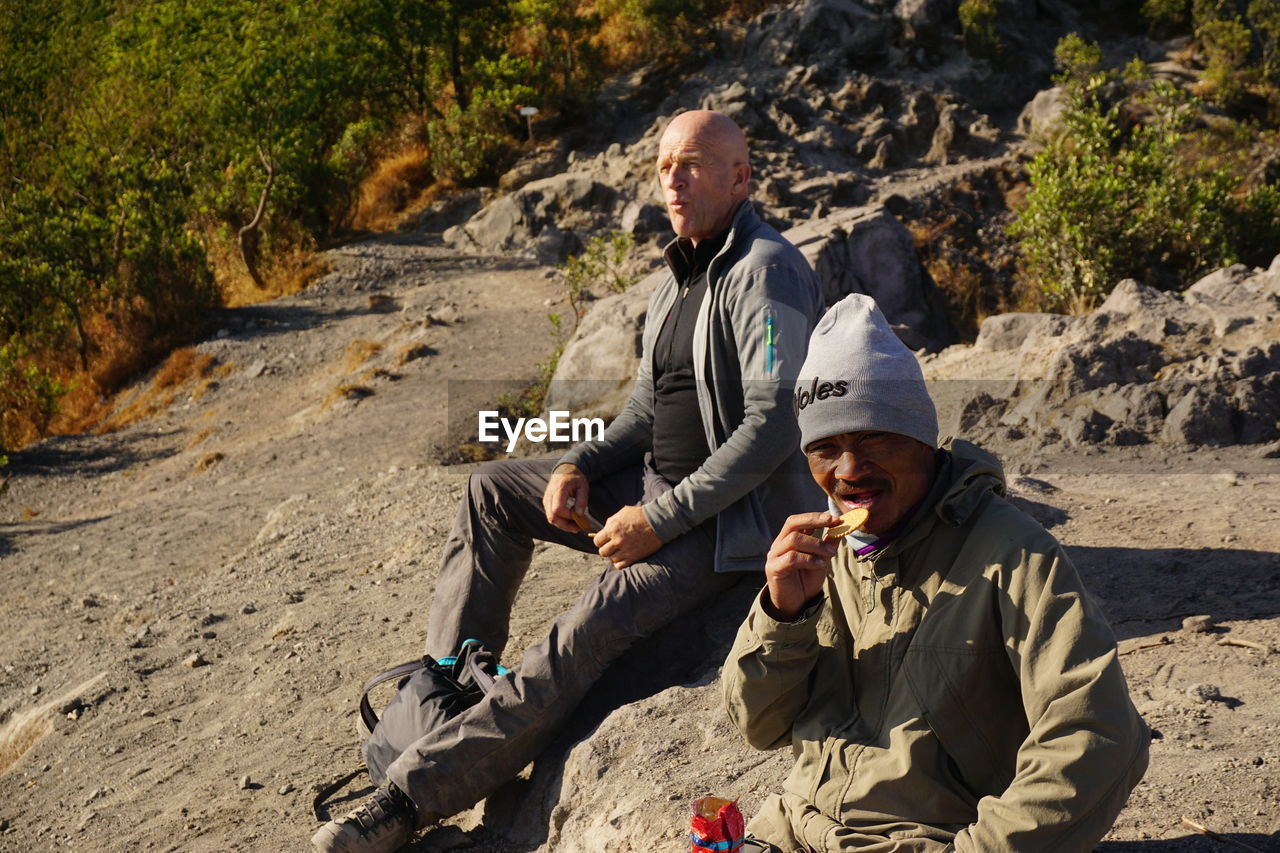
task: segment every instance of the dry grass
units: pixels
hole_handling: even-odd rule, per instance
[[[413,145],[408,148],[380,160],[360,185],[355,209],[352,216],[352,228],[363,231],[381,231],[399,227],[405,216],[421,210],[439,193],[441,186],[434,183],[428,160],[428,151],[420,145]]]
[[[190,449],[205,441],[211,435],[217,431],[217,427],[213,426],[209,426],[202,430],[190,440],[186,446],[186,449]]]
[[[325,397],[320,406],[321,411],[326,411],[339,401],[357,401],[374,394],[374,390],[368,386],[352,383],[342,383],[337,386]]]
[[[228,245],[215,252],[211,250],[216,281],[224,306],[233,307],[255,304],[298,293],[328,271],[328,264],[309,250],[299,248],[266,262],[263,271],[265,288],[259,288],[248,275],[238,253]]]
[[[364,339],[355,339],[348,344],[345,350],[343,372],[350,373],[355,371],[384,349],[384,344]]]
[[[398,310],[399,304],[395,298],[386,294],[371,294],[368,298],[368,307],[371,312],[382,313],[390,313]]]
[[[80,684],[60,696],[33,709],[15,714],[0,730],[0,774],[6,773],[36,743],[53,730],[52,714],[64,708],[70,703],[79,702],[83,696],[105,678],[107,674],[103,673]]]
[[[132,398],[123,407],[118,408],[98,424],[96,431],[100,433],[111,432],[128,426],[163,410],[173,403],[183,388],[189,385],[212,380],[218,363],[214,356],[187,347],[173,350],[157,370],[149,383],[143,388],[133,393]]]
[[[53,725],[49,709],[42,707],[17,714],[0,731],[0,775],[9,769],[37,742],[52,731]]]
[[[226,458],[224,454],[220,452],[214,451],[204,455],[195,463],[194,470],[197,472],[203,472],[208,470],[213,467]]]
[[[435,354],[435,350],[423,343],[414,343],[412,344],[407,344],[400,348],[395,357],[395,362],[397,366],[403,366],[412,361]]]
[[[34,355],[35,363],[49,370],[55,378],[70,390],[58,400],[58,412],[43,425],[27,418],[27,440],[35,440],[47,434],[78,434],[94,429],[120,407],[112,394],[130,378],[154,363],[158,356],[168,351],[180,341],[189,340],[199,327],[195,320],[159,330],[146,305],[136,300],[130,304],[120,304],[90,312],[85,317],[84,327],[88,344],[83,359],[77,351],[43,352]],[[5,423],[6,433],[10,434],[11,424]]]

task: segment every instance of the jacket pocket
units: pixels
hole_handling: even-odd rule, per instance
[[[908,682],[926,722],[937,738],[957,779],[975,798],[1003,793],[1013,779],[1017,743],[1024,737],[1027,729],[1019,691],[1003,649],[943,649],[927,647],[910,649],[904,667]],[[977,702],[966,701],[971,694]]]

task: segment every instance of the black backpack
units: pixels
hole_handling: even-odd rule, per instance
[[[374,677],[364,686],[359,705],[361,720],[369,734],[361,749],[370,778],[377,785],[385,779],[386,769],[416,740],[477,703],[492,689],[495,679],[508,671],[497,664],[496,657],[477,640],[464,640],[454,655],[436,660],[429,656],[394,667]],[[396,693],[379,718],[369,703],[368,694],[375,686],[396,678],[400,679]]]
[[[462,642],[454,655],[435,659],[427,655],[377,674],[365,684],[359,701],[360,723],[366,738],[362,745],[363,766],[319,788],[312,808],[318,820],[328,820],[322,810],[327,799],[366,770],[375,786],[385,781],[387,768],[419,738],[476,704],[492,689],[496,678],[507,673],[507,669],[497,664],[495,655],[478,640],[468,639]],[[369,693],[375,686],[399,678],[396,692],[379,718],[369,702]]]

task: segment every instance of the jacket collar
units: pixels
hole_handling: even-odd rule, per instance
[[[741,235],[749,233],[759,226],[760,220],[750,199],[745,199],[739,206],[734,216],[724,241],[723,245],[708,265],[708,274],[710,283],[710,264],[723,255],[738,243]],[[664,247],[663,256],[668,268],[674,273],[677,268],[677,262],[676,253],[680,252],[679,245],[681,240],[686,238],[677,237]]]
[[[924,539],[939,521],[956,528],[968,521],[979,508],[988,492],[1003,496],[1005,492],[1005,481],[1002,468],[995,456],[971,443],[960,439],[953,439],[943,444],[937,475],[928,495],[916,511],[906,529],[882,550],[869,555],[865,559],[875,562],[885,555],[896,555]]]

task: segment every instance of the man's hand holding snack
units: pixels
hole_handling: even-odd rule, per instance
[[[589,482],[586,476],[575,464],[563,463],[554,469],[544,492],[543,505],[547,521],[558,528],[572,532],[578,532],[583,529],[576,517],[584,517],[587,510],[589,493]]]
[[[647,520],[641,507],[637,505],[623,507],[606,520],[604,527],[592,538],[600,554],[611,561],[615,569],[623,569],[655,552],[664,544]]]
[[[822,531],[840,524],[840,519],[828,512],[794,514],[787,519],[770,549],[765,566],[767,597],[764,603],[766,612],[772,617],[784,621],[792,620],[802,611],[805,605],[821,591],[839,544],[838,540],[823,541]]]

